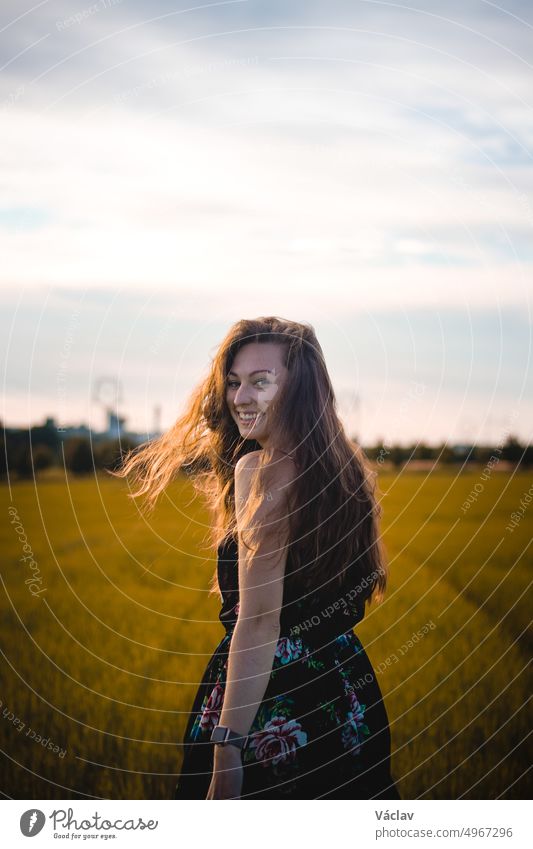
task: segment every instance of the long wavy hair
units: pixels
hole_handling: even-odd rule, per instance
[[[328,597],[344,586],[348,574],[359,582],[361,599],[383,601],[388,573],[384,546],[378,529],[381,510],[377,496],[377,477],[361,447],[347,437],[337,412],[337,405],[322,351],[312,326],[273,316],[239,320],[229,330],[212,361],[207,375],[189,396],[185,411],[168,431],[155,440],[136,446],[126,454],[120,467],[109,473],[119,477],[131,476],[139,488],[128,497],[144,497],[142,509],[149,514],[169,482],[179,473],[189,476],[196,491],[204,496],[212,516],[210,544],[217,548],[237,533],[234,488],[234,468],[238,460],[250,451],[259,450],[257,469],[253,476],[242,528],[253,529],[253,516],[264,491],[265,466],[273,462],[273,450],[262,449],[256,440],[242,438],[226,401],[226,380],[238,350],[250,343],[274,343],[283,347],[283,361],[289,373],[276,398],[276,415],[272,417],[269,441],[276,446],[295,445],[292,453],[298,472],[291,486],[288,556],[291,566],[284,577],[299,597],[317,592]],[[211,583],[211,592],[219,592],[216,570]],[[250,547],[241,529],[240,539]]]

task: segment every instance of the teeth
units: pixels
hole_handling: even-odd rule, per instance
[[[252,421],[256,419],[258,414],[239,414],[239,418],[244,422],[248,422]]]

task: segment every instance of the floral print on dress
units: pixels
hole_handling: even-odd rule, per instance
[[[249,748],[255,750],[255,759],[265,767],[271,766],[275,768],[282,764],[294,763],[297,748],[306,744],[308,735],[302,730],[301,724],[294,719],[288,720],[282,716],[275,716],[266,723],[261,731],[254,732],[250,739]]]
[[[349,750],[355,755],[360,753],[362,741],[362,736],[369,736],[369,729],[363,720],[365,715],[366,705],[360,704],[352,687],[347,690],[349,709],[346,715],[346,722],[342,730],[342,740],[344,748]]]
[[[308,735],[301,723],[290,716],[293,700],[280,694],[276,700],[276,715],[269,715],[263,707],[250,731],[250,742],[246,752],[247,761],[252,756],[264,766],[272,765],[278,775],[280,765],[294,763],[296,748],[306,744]],[[340,718],[338,706],[333,702],[319,702],[318,705],[336,725],[341,726],[340,730],[343,747],[355,755],[360,754],[363,738],[370,733],[364,721],[366,706],[358,701],[354,688],[350,684],[348,676],[336,657],[334,663],[343,682],[348,709]],[[224,700],[225,685],[218,679],[216,684],[205,698],[190,735],[195,739],[200,734],[210,732],[218,724]],[[319,671],[324,667],[324,663],[313,658],[313,653],[308,646],[304,646],[301,638],[282,637],[278,640],[274,656],[274,668],[277,663],[284,665],[297,660],[305,662],[308,668]],[[339,637],[337,642],[344,647],[355,641],[354,650],[358,653],[358,640],[352,632],[352,640],[345,633]],[[222,666],[227,673],[227,659]],[[271,675],[275,678],[275,667]],[[253,730],[258,724],[259,730]]]
[[[224,693],[224,689],[221,683],[217,682],[211,693],[206,701],[201,714],[199,723],[201,731],[208,731],[213,729],[218,723],[223,702]]]
[[[280,639],[279,638],[275,652],[275,657],[278,658],[284,664],[297,659],[303,654],[302,639],[291,639],[287,637],[284,637]]]

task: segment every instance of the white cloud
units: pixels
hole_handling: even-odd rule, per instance
[[[408,138],[368,132],[331,142],[303,144],[288,137],[277,138],[271,125],[264,135],[260,127],[210,129],[182,119],[174,123],[161,116],[148,122],[133,113],[111,114],[98,123],[61,114],[42,117],[18,112],[16,121],[4,120],[3,133],[8,168],[3,173],[3,208],[31,207],[45,212],[49,220],[39,229],[6,228],[1,233],[4,285],[60,284],[81,286],[158,284],[216,290],[219,286],[248,293],[256,285],[267,286],[270,295],[290,279],[295,287],[320,292],[327,274],[329,291],[340,291],[356,278],[374,279],[378,290],[393,294],[397,277],[405,277],[404,256],[430,252],[454,266],[453,271],[434,270],[428,260],[422,267],[407,269],[407,277],[440,279],[442,288],[434,293],[447,301],[456,288],[450,278],[461,279],[460,297],[477,289],[476,277],[486,278],[482,267],[494,259],[494,231],[505,228],[513,240],[513,229],[528,227],[530,214],[527,193],[514,188],[509,175],[496,168],[483,182],[479,166],[455,166],[449,154],[418,133],[418,145]],[[532,185],[529,171],[519,170],[521,186]],[[505,297],[524,296],[515,284],[505,290]],[[404,246],[425,246],[414,252]],[[509,276],[503,262],[500,276]]]

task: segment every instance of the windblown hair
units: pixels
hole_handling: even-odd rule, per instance
[[[151,513],[161,493],[178,472],[185,473],[192,480],[194,488],[205,496],[212,518],[210,543],[217,548],[231,536],[237,538],[234,486],[234,466],[243,455],[262,448],[256,440],[242,438],[226,401],[226,379],[239,349],[250,343],[276,343],[283,347],[283,361],[290,374],[276,397],[276,412],[271,421],[271,443],[278,446],[295,445],[293,453],[298,472],[291,485],[290,534],[288,553],[292,568],[284,579],[297,589],[299,597],[316,591],[328,596],[345,585],[348,574],[360,581],[362,599],[382,601],[388,576],[384,547],[378,530],[381,511],[376,495],[377,479],[361,447],[348,438],[337,413],[336,401],[321,347],[311,325],[273,316],[239,320],[231,327],[213,359],[207,375],[190,395],[185,411],[162,437],[129,450],[120,468],[110,473],[123,478],[131,475],[139,488],[129,497],[145,496],[144,509]],[[257,464],[239,537],[248,548],[242,529],[253,528],[253,515],[265,489],[266,465],[273,462],[273,452],[266,448],[259,453]],[[216,571],[211,584],[211,592],[219,592]]]

